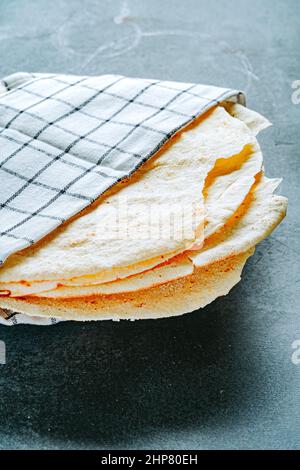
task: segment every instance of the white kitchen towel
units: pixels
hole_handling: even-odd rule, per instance
[[[46,318],[35,316],[31,316],[10,311],[10,310],[0,308],[0,324],[7,326],[11,326],[19,324],[27,324],[44,326],[51,325],[62,322],[64,320],[59,320],[55,318]]]
[[[124,77],[119,75],[104,75],[95,77],[66,75],[18,73],[0,80],[0,265],[11,254],[36,242],[74,215],[89,205],[107,189],[133,172],[160,149],[163,144],[175,133],[204,112],[222,101],[229,100],[245,104],[245,97],[240,91],[204,85]]]

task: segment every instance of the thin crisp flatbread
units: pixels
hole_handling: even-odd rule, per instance
[[[259,113],[237,103],[236,104],[228,102],[224,104],[225,109],[233,116],[239,119],[244,122],[254,135],[256,135],[263,130],[271,126],[272,125],[268,119],[267,119]]]
[[[244,202],[238,213],[224,226],[222,231],[211,238],[207,239],[202,249],[198,251],[192,251],[188,254],[190,258],[196,266],[201,267],[240,253],[245,251],[254,246],[269,235],[281,221],[285,217],[287,206],[287,198],[273,194],[275,189],[280,183],[281,179],[268,179],[263,174],[261,178],[257,183],[253,191],[249,194],[249,198]]]
[[[261,169],[262,157],[257,141],[255,143],[256,152],[254,149],[250,154],[245,153],[243,159],[239,155],[225,159],[220,159],[216,161],[215,166],[209,174],[210,178],[209,187],[205,198],[206,212],[205,238],[211,235],[211,233],[219,229],[232,214],[236,208],[240,205],[253,183],[255,175]],[[95,275],[89,275],[62,281],[63,285],[76,286],[110,282],[116,279],[121,279],[150,269],[173,256],[176,253],[171,253],[125,267],[113,268],[110,270],[103,270]],[[32,281],[24,280],[20,282],[0,283],[0,287],[2,295],[9,293],[16,296],[32,294],[54,289],[57,286],[51,281]],[[251,121],[252,112],[246,109],[246,112],[242,111],[243,119],[247,118]],[[264,118],[255,113],[259,117],[258,123],[259,127]],[[256,132],[254,123],[251,130]],[[237,113],[238,117],[241,112],[237,108]]]
[[[202,250],[189,252],[189,257],[193,264],[198,267],[219,261],[246,251],[252,248],[270,233],[280,222],[285,214],[287,202],[286,198],[272,194],[281,180],[275,179],[269,179],[262,175],[260,179],[250,193],[249,198],[235,214],[233,219],[224,228],[223,232],[208,240]],[[149,288],[155,285],[166,283],[170,280],[189,274],[185,256],[181,255],[178,259],[161,267],[155,267],[147,272],[107,284],[76,287],[59,287],[51,291],[34,294],[40,297],[74,297],[132,291]]]
[[[177,262],[173,262],[172,266],[165,266],[157,270],[153,268],[165,261],[163,257],[146,262],[130,267],[117,269],[113,272],[109,271],[107,279],[106,273],[102,271],[102,277],[98,276],[98,283],[95,276],[78,278],[73,280],[65,280],[61,282],[62,286],[57,286],[57,282],[52,281],[36,282],[25,281],[17,283],[0,283],[0,295],[7,295],[18,296],[36,294],[49,291],[49,297],[57,296],[72,295],[74,286],[81,286],[81,296],[89,292],[100,293],[118,292],[126,290],[135,290],[144,286],[167,282],[167,273],[171,274],[169,281],[185,274],[186,266],[179,267]],[[209,187],[205,201],[207,217],[207,224],[205,228],[205,238],[210,235],[211,230],[218,230],[241,204],[255,180],[255,175],[261,170],[262,156],[259,150],[249,155],[242,165],[230,169],[226,166],[215,169],[213,180]],[[98,284],[97,288],[86,288],[82,286]],[[183,271],[176,275],[175,269]],[[125,281],[130,275],[130,282]],[[122,280],[114,282],[116,278]],[[158,280],[152,279],[153,275]],[[58,287],[55,293],[52,291]],[[111,282],[110,276],[114,277]]]
[[[216,107],[187,130],[179,135],[162,151],[148,162],[127,181],[117,185],[92,206],[32,247],[11,256],[0,271],[0,282],[60,280],[87,275],[96,274],[102,271],[124,267],[145,261],[161,255],[174,254],[184,251],[204,234],[203,222],[204,217],[202,188],[207,174],[213,168],[217,158],[228,158],[242,153],[253,144],[253,135],[244,123],[228,114],[223,107]],[[180,233],[176,232],[169,236],[170,218],[181,206],[183,213],[192,211],[192,228],[189,220],[185,231],[180,223]],[[162,214],[156,225],[149,221],[146,207],[162,207]],[[159,235],[153,238],[145,236],[150,225],[151,230],[158,228]],[[123,200],[130,209],[130,214],[122,212]],[[121,204],[121,219],[115,219],[116,209],[120,209]],[[135,237],[127,236],[127,232],[139,235]]]
[[[137,291],[137,290],[146,289],[178,279],[193,273],[194,265],[187,255],[179,255],[168,262],[162,265],[157,266],[152,269],[143,272],[123,279],[108,283],[102,284],[82,286],[72,287],[63,285],[51,290],[45,292],[35,293],[40,297],[59,298],[63,298],[94,295],[105,295],[117,293]]]
[[[220,296],[227,295],[234,285],[239,282],[242,270],[247,259],[253,252],[253,249],[231,258],[214,263],[208,267],[198,268],[190,275],[165,284],[148,289],[122,294],[96,296],[92,297],[67,299],[52,299],[32,297],[16,298],[0,298],[0,307],[32,316],[47,317],[54,317],[69,320],[116,320],[125,319],[129,320],[158,318],[176,316],[202,308]]]
[[[205,217],[204,240],[211,236],[215,232],[219,231],[232,216],[244,200],[255,182],[256,177],[262,170],[263,157],[258,143],[252,147],[252,152],[245,157],[243,163],[235,162],[226,162],[218,161],[213,171],[209,176],[209,181],[205,193]]]
[[[55,281],[25,281],[0,283],[0,295],[9,295],[18,296],[29,295],[54,289],[59,285],[72,286],[92,285],[97,284],[108,283],[117,280],[126,278],[130,276],[144,272],[149,270],[164,263],[177,255],[173,254],[164,255],[142,262],[133,265],[107,270],[103,270],[95,275],[89,275],[67,279],[63,279]]]

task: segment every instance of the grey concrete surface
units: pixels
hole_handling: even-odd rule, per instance
[[[119,73],[136,76],[207,83],[246,90],[248,105],[266,115],[275,125],[260,136],[268,175],[284,177],[280,191],[290,198],[287,219],[258,249],[244,270],[242,282],[225,298],[219,299],[201,311],[178,318],[153,321],[79,324],[73,322],[50,327],[0,327],[0,339],[6,343],[8,364],[0,366],[0,449],[47,449],[156,448],[160,449],[257,448],[300,448],[300,366],[292,362],[293,342],[300,339],[299,293],[300,283],[299,254],[299,184],[300,179],[299,140],[300,104],[292,104],[292,83],[300,78],[300,2],[271,0],[184,0],[114,0],[8,0],[0,3],[0,71],[2,76],[21,70],[83,74]]]

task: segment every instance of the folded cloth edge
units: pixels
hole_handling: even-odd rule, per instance
[[[172,82],[142,79],[129,79],[125,77],[115,75],[114,77],[121,77],[121,79],[128,80],[128,85],[130,88],[130,80],[135,84],[137,80],[146,82],[149,81],[155,88],[160,87],[164,88],[164,84],[171,84],[171,91],[174,83],[175,90],[178,85],[178,95],[184,103],[185,96],[188,96],[193,105],[189,91],[192,88],[203,90],[209,89],[210,96],[205,104],[192,106],[192,110],[185,119],[172,126],[166,137],[160,140],[147,154],[143,155],[140,161],[129,171],[124,172],[121,178],[117,179],[109,186],[99,192],[96,196],[97,198],[102,194],[110,187],[133,173],[144,163],[150,158],[155,155],[160,148],[175,134],[218,103],[225,101],[232,101],[246,106],[246,101],[245,94],[240,91],[232,89],[227,89],[198,84]],[[55,80],[56,77],[63,77],[63,79],[68,81],[68,76],[73,82],[76,76],[48,74],[19,72],[15,74],[4,77],[0,82],[0,110],[4,98],[17,92],[23,88],[32,84],[40,80]],[[26,324],[51,325],[56,323],[60,320],[55,319],[31,318],[24,315],[2,310],[0,310],[0,323],[5,325]],[[23,240],[16,244],[13,249],[8,250],[2,257],[2,262],[11,254],[32,244]],[[33,241],[34,243],[38,241],[46,235],[57,228],[61,224],[57,223],[37,233]],[[84,205],[69,213],[67,220],[93,202],[92,199]],[[78,79],[92,79],[98,77],[83,77],[77,76]],[[196,101],[200,96],[194,95]],[[107,75],[108,78],[114,75]],[[106,75],[103,75],[99,77],[106,77]],[[26,110],[21,112],[26,114]]]

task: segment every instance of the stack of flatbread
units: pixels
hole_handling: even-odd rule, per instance
[[[0,307],[29,315],[75,320],[126,319],[144,319],[179,315],[205,306],[219,296],[226,295],[239,280],[247,258],[253,254],[255,246],[273,230],[286,214],[287,199],[273,193],[281,180],[267,178],[264,174],[262,153],[256,138],[257,133],[270,125],[264,117],[238,104],[225,103],[212,109],[175,135],[164,147],[131,177],[117,184],[103,195],[92,205],[33,246],[10,256],[0,271]]]

